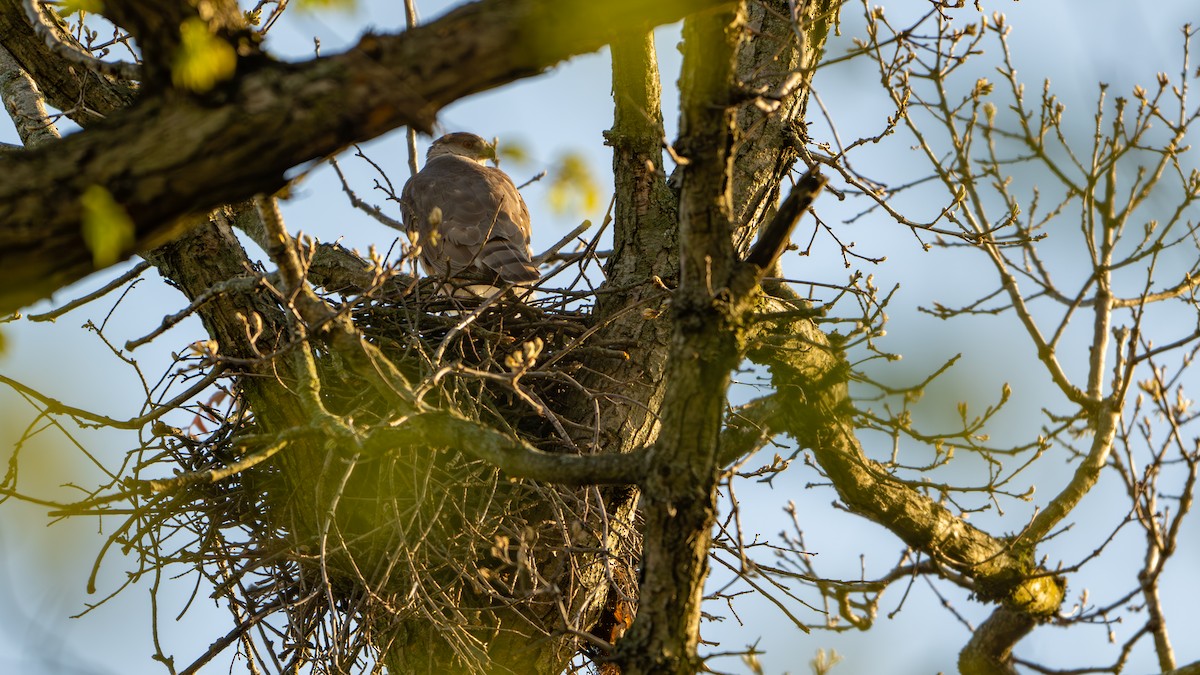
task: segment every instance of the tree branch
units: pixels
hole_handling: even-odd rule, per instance
[[[724,467],[762,448],[776,436],[784,432],[782,422],[783,405],[773,393],[755,399],[737,408],[722,430],[718,460],[719,465]]]
[[[665,133],[660,103],[661,91],[653,34],[622,35],[612,43],[613,72],[614,126],[605,134],[606,142],[614,149],[613,168],[616,187],[613,254],[606,271],[616,287],[633,283],[647,283],[656,274],[673,286],[677,275],[676,199],[667,186],[662,154]],[[620,255],[627,250],[639,251],[643,255]],[[600,296],[601,303],[613,299]]]
[[[0,0],[0,44],[6,48],[21,67],[33,78],[51,106],[60,110],[80,126],[86,127],[131,104],[136,89],[128,82],[83,68],[74,67],[74,62],[51,50],[26,19],[22,6],[22,0]],[[49,26],[56,42],[84,49],[59,21]]]
[[[511,476],[565,485],[635,484],[644,473],[643,454],[612,455],[606,454],[581,456],[544,452],[516,438],[445,410],[427,410],[407,417],[395,426],[373,430],[364,445],[369,450],[384,451],[398,446],[439,447],[451,448],[469,456],[489,462]]]
[[[406,124],[429,130],[439,109],[453,101],[540,72],[573,55],[594,51],[620,33],[676,20],[693,11],[723,4],[725,0],[671,0],[649,4],[636,0],[618,0],[603,4],[578,0],[487,0],[459,8],[437,21],[396,36],[367,35],[347,53],[298,64],[269,63],[242,74],[202,102],[191,96],[149,97],[106,127],[68,136],[45,151],[0,156],[0,270],[0,314],[20,308],[97,269],[80,231],[82,208],[78,198],[88,186],[101,185],[124,207],[133,224],[133,243],[125,254],[152,247],[179,235],[194,224],[194,214],[259,193],[271,194],[283,186],[287,169],[333,153],[351,143],[364,141]]]
[[[619,393],[613,400],[613,410],[601,419],[600,435],[613,440],[612,450],[622,452],[654,443],[660,429],[658,414],[666,385],[664,378],[670,339],[670,326],[660,311],[665,298],[661,285],[676,286],[678,275],[677,197],[666,185],[662,154],[664,135],[661,108],[661,88],[653,37],[648,31],[620,35],[612,44],[613,128],[605,134],[607,144],[612,147],[615,196],[613,225],[613,252],[606,262],[604,292],[596,294],[597,342],[637,344],[627,360],[612,362],[602,373],[582,372],[583,383],[589,390]],[[581,401],[571,407],[591,416],[591,401]]]
[[[33,147],[46,142],[59,139],[60,135],[45,109],[42,96],[34,82],[4,47],[0,45],[0,98],[13,121],[20,137],[26,147]]]
[[[732,246],[731,172],[735,121],[732,102],[734,60],[744,25],[744,7],[741,3],[733,9],[690,18],[684,25],[684,54],[679,151],[689,160],[682,168],[679,220],[680,283],[672,299],[672,339],[666,378],[670,385],[663,400],[662,434],[648,452],[648,468],[641,481],[645,522],[640,605],[628,634],[617,645],[616,661],[628,675],[647,673],[685,675],[701,669],[697,651],[704,581],[707,575],[712,528],[716,520],[715,490],[718,478],[718,443],[731,372],[741,358],[738,325],[746,303],[729,289],[738,262]]]
[[[999,607],[975,631],[965,647],[960,653],[958,664],[961,675],[1017,675],[1017,671],[1011,662],[1012,647],[1031,631],[1037,622],[1027,614],[1004,607]]]
[[[832,0],[817,0],[801,3],[784,0],[762,0],[747,4],[747,28],[757,38],[745,41],[738,52],[737,85],[746,97],[737,110],[738,134],[734,167],[735,249],[744,254],[753,240],[759,226],[771,217],[779,201],[780,187],[790,173],[806,134],[803,121],[814,64],[820,62],[829,26],[836,21],[838,9]],[[793,18],[793,9],[800,13]]]
[[[140,69],[137,64],[125,62],[106,62],[94,57],[75,40],[68,31],[63,30],[61,20],[53,12],[34,0],[21,0],[26,18],[49,50],[57,56],[73,64],[85,69],[118,77],[136,79],[140,74]]]
[[[0,384],[6,385],[22,395],[36,400],[44,406],[44,413],[54,415],[64,415],[83,422],[114,429],[139,429],[186,404],[225,375],[226,369],[220,364],[211,369],[209,373],[170,400],[154,406],[150,412],[137,417],[123,420],[101,415],[79,408],[67,405],[13,379],[0,374]]]
[[[971,578],[981,599],[1000,602],[1035,619],[1052,615],[1063,602],[1062,580],[1041,570],[1032,558],[1033,547],[1021,547],[976,528],[924,494],[894,479],[882,466],[866,457],[855,435],[854,417],[847,386],[849,367],[844,358],[814,324],[807,320],[780,327],[763,336],[749,355],[752,360],[769,368],[776,391],[772,405],[763,408],[772,414],[761,421],[766,432],[782,431],[797,441],[802,448],[809,448],[849,510],[883,525],[909,545],[930,555],[934,560]]]
[[[760,282],[762,278],[776,263],[790,242],[791,235],[801,216],[811,205],[828,180],[815,169],[806,172],[792,189],[788,196],[780,206],[746,257],[745,262],[757,268],[755,284]]]
[[[1101,470],[1106,466],[1118,428],[1120,412],[1107,398],[1097,409],[1091,418],[1094,426],[1094,433],[1088,453],[1078,465],[1070,481],[1037,515],[1026,529],[1020,533],[1018,539],[1023,545],[1031,547],[1050,534],[1054,527],[1066,517],[1090,491],[1099,479]]]

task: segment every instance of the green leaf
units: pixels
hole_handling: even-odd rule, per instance
[[[112,196],[106,189],[98,185],[93,185],[86,189],[81,198],[82,213],[82,236],[93,257],[93,264],[97,269],[109,266],[123,259],[132,249],[135,239],[135,225],[126,211]]]
[[[322,10],[333,9],[350,11],[356,8],[356,0],[297,0],[295,6],[302,11],[307,10]]]
[[[236,69],[237,56],[234,48],[227,42],[212,34],[204,21],[198,18],[186,20],[181,27],[181,43],[175,55],[172,71],[172,80],[176,87],[201,93],[209,91],[217,84],[232,77]]]
[[[548,198],[553,209],[560,213],[575,210],[586,212],[594,211],[598,206],[600,198],[600,187],[584,156],[579,153],[569,152],[560,156],[556,164],[549,172],[550,180]]]
[[[104,8],[104,3],[100,0],[63,0],[57,4],[56,9],[60,16],[68,16],[77,12],[82,12],[96,14],[102,13]]]
[[[518,164],[527,164],[530,160],[529,153],[527,147],[519,141],[507,142],[497,148],[497,153],[500,158],[506,160],[510,160]]]

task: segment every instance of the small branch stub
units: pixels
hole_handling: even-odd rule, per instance
[[[758,268],[757,276],[759,280],[771,269],[787,247],[793,231],[802,215],[812,204],[829,180],[815,168],[806,172],[800,179],[780,206],[775,216],[762,231],[760,237],[746,257],[745,262]]]

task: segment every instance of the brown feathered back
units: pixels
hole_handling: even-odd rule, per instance
[[[499,169],[485,165],[485,160],[495,158],[494,147],[474,134],[458,132],[441,137],[431,145],[425,167],[404,185],[400,202],[403,219],[410,238],[421,246],[421,262],[427,274],[441,278],[492,283],[529,284],[541,276],[533,262],[530,244],[530,220],[527,207],[511,179]]]

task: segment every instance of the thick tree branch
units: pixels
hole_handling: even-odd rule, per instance
[[[349,143],[367,140],[405,124],[430,129],[437,112],[451,101],[541,72],[568,57],[596,50],[619,34],[676,20],[699,9],[725,4],[724,0],[671,0],[649,4],[634,0],[608,2],[533,0],[487,0],[457,9],[437,21],[396,36],[366,35],[355,48],[338,56],[296,64],[266,64],[243,74],[202,102],[191,96],[173,95],[146,99],[111,124],[63,139],[48,150],[0,157],[0,170],[5,176],[0,193],[0,313],[20,308],[97,269],[80,233],[82,207],[77,196],[93,184],[105,188],[127,211],[134,225],[133,243],[126,254],[152,247],[178,235],[194,224],[194,214],[259,193],[271,194],[285,184],[284,172],[296,165],[334,153]]]
[[[1011,656],[1013,646],[1036,626],[1036,621],[1027,614],[1004,607],[999,607],[977,628],[959,656],[958,664],[960,675],[1017,675]]]
[[[404,419],[402,425],[374,430],[365,445],[367,449],[387,450],[397,446],[416,447],[441,447],[453,449],[471,457],[486,461],[510,476],[567,485],[609,484],[634,485],[645,472],[642,454],[613,455],[609,454],[581,456],[544,452],[518,439],[445,410],[427,410]]]
[[[930,555],[934,560],[973,579],[977,593],[982,599],[999,602],[1036,620],[1053,614],[1063,601],[1062,581],[1038,568],[1030,547],[1020,547],[975,528],[940,504],[888,474],[883,467],[866,457],[855,435],[854,416],[846,384],[850,369],[844,358],[811,321],[799,321],[764,335],[750,353],[751,359],[770,368],[776,391],[760,422],[765,433],[784,432],[810,451],[850,510],[888,528],[909,545]]]
[[[672,383],[663,400],[662,433],[648,455],[648,469],[641,482],[645,523],[641,587],[642,601],[628,635],[617,645],[616,660],[628,675],[645,673],[685,675],[701,669],[697,653],[701,604],[716,507],[718,441],[731,372],[741,357],[737,326],[744,302],[728,290],[737,262],[731,240],[732,225],[731,184],[734,115],[731,97],[735,51],[742,34],[745,8],[740,4],[731,11],[695,17],[685,22],[680,141],[676,147],[689,161],[683,166],[679,215],[680,284],[672,299],[673,332],[666,380]]]
[[[218,295],[197,310],[206,332],[218,347],[218,357],[228,357],[251,366],[241,366],[241,371],[252,376],[239,378],[240,388],[267,429],[284,429],[304,426],[311,421],[290,396],[281,396],[276,392],[280,379],[290,384],[295,381],[284,360],[273,360],[264,356],[279,350],[287,335],[285,318],[278,305],[267,294],[238,292]],[[250,277],[251,263],[236,237],[222,219],[202,224],[174,241],[145,254],[146,259],[190,300],[201,297],[211,289],[234,279]]]
[[[656,275],[673,287],[678,270],[676,218],[677,212],[676,199],[667,186],[662,154],[664,131],[660,100],[661,90],[653,34],[620,35],[611,45],[613,66],[614,126],[605,135],[607,144],[613,148],[613,168],[616,186],[613,254],[609,259],[607,274],[617,288],[634,283],[648,283]],[[627,299],[601,296],[600,301],[615,304]]]
[[[662,157],[663,131],[660,82],[652,33],[639,32],[620,35],[612,44],[614,127],[604,135],[612,149],[615,196],[613,227],[613,253],[607,260],[605,292],[597,295],[596,321],[599,327],[596,337],[600,342],[637,344],[628,360],[611,363],[600,376],[584,373],[586,387],[600,392],[621,388],[612,412],[602,420],[604,444],[612,451],[623,452],[653,443],[659,431],[657,412],[661,407],[670,330],[669,323],[659,315],[665,297],[660,282],[672,288],[678,281],[677,199],[666,183]],[[581,411],[591,410],[590,402],[582,401],[575,408]]]
[[[0,45],[0,98],[13,121],[20,137],[26,147],[33,147],[42,143],[58,139],[60,135],[44,106],[41,93],[34,82],[4,47]]]
[[[829,27],[836,21],[839,3],[832,0],[816,0],[799,4],[783,0],[763,0],[747,5],[747,27],[756,38],[745,42],[739,51],[737,74],[738,84],[745,98],[738,109],[739,140],[736,149],[733,198],[737,227],[734,237],[735,247],[744,254],[759,228],[773,213],[779,200],[781,186],[786,181],[805,139],[804,114],[814,65],[821,60]],[[792,21],[793,8],[799,13]]]
[[[776,436],[784,433],[782,422],[782,404],[776,395],[770,394],[755,399],[737,408],[728,420],[721,434],[718,462],[720,466],[724,467],[762,448]]]

